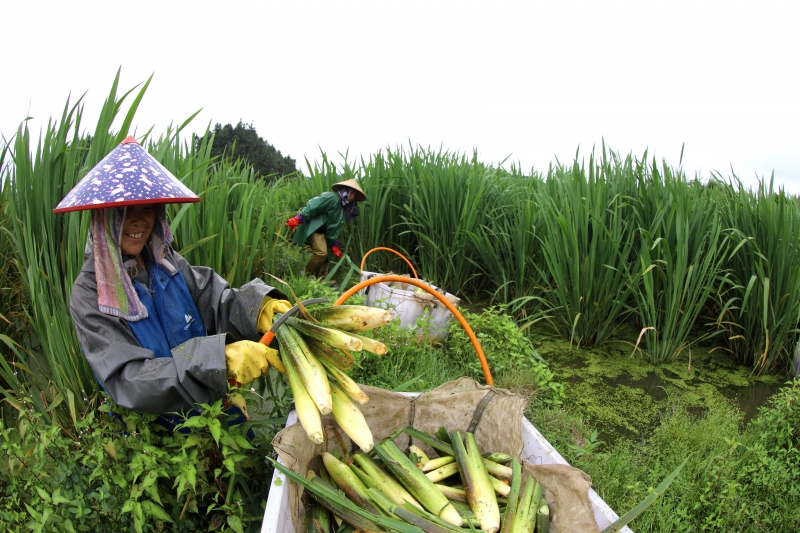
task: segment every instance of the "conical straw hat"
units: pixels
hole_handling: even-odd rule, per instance
[[[350,179],[345,181],[337,183],[332,185],[332,191],[338,192],[341,188],[346,187],[353,189],[357,192],[356,201],[361,202],[366,201],[367,198],[366,195],[359,185],[355,179]]]
[[[134,137],[129,136],[93,168],[62,200],[54,210],[54,213],[145,204],[199,202],[200,198],[195,194],[141,147]]]

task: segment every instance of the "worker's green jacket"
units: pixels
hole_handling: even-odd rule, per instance
[[[337,192],[328,191],[308,201],[306,205],[299,213],[306,222],[299,225],[294,233],[294,239],[296,243],[302,246],[310,235],[324,225],[325,227],[326,243],[329,249],[336,243],[344,221],[344,210],[341,203],[341,198]]]

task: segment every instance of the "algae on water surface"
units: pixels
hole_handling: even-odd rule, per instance
[[[748,421],[785,380],[785,376],[771,375],[756,376],[750,368],[738,364],[727,354],[710,346],[706,346],[685,351],[674,362],[655,365],[645,358],[633,354],[632,344],[624,341],[610,341],[600,346],[587,349],[571,347],[568,341],[549,338],[534,338],[534,347],[547,361],[555,376],[555,380],[565,384],[566,398],[563,406],[577,415],[587,424],[600,430],[604,441],[614,441],[620,437],[643,439],[658,425],[664,412],[679,405],[699,415],[718,402],[728,402],[740,409],[744,422]]]

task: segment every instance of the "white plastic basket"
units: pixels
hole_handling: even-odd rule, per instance
[[[365,295],[366,305],[374,307],[393,308],[399,317],[401,327],[407,329],[417,328],[417,320],[429,316],[430,324],[428,339],[434,343],[443,341],[447,337],[449,323],[453,318],[453,314],[437,299],[432,295],[424,291],[417,291],[415,286],[411,285],[404,287],[394,287],[382,282],[378,282],[363,289],[358,293]],[[429,283],[423,282],[435,290],[448,300],[454,307],[458,307],[460,299]],[[375,272],[362,271],[361,276],[362,282],[375,277],[383,275]]]
[[[296,533],[292,524],[286,478],[275,469],[260,533]],[[527,419],[523,417],[523,428],[522,433],[523,441],[522,460],[532,464],[569,464]],[[589,498],[594,512],[594,516],[599,529],[603,529],[620,518],[593,489],[589,489]],[[287,420],[287,427],[298,422],[295,410],[291,411]],[[627,526],[620,530],[623,533],[633,533]],[[419,393],[406,393],[407,396],[417,396]]]

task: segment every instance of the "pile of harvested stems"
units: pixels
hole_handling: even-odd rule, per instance
[[[294,399],[298,418],[310,439],[316,443],[323,443],[322,414],[331,414],[339,426],[363,451],[368,452],[373,448],[373,436],[357,404],[366,404],[369,398],[345,372],[355,363],[351,351],[366,350],[380,355],[387,354],[386,346],[379,342],[356,333],[365,331],[388,324],[392,318],[392,314],[386,310],[362,306],[340,306],[313,309],[308,312],[317,323],[293,317],[279,327],[276,334],[279,344],[283,368],[276,366],[278,370],[286,374]]]
[[[361,530],[407,533],[463,533],[467,531],[480,531],[488,533],[548,533],[550,524],[549,507],[543,496],[542,486],[529,474],[523,475],[520,461],[505,453],[481,453],[472,433],[440,429],[435,436],[407,427],[403,432],[434,449],[439,457],[429,458],[423,450],[413,445],[404,454],[391,437],[374,445],[373,453],[359,452],[347,458],[324,452],[319,456],[318,473],[309,468],[305,478],[274,460],[274,465],[279,471],[304,488],[306,496],[306,533],[350,533]]]

